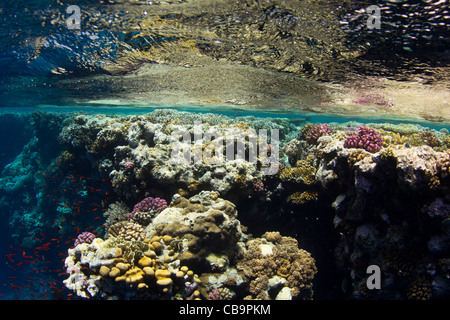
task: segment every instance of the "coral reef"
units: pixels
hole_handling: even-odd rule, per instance
[[[78,296],[85,298],[118,299],[161,299],[176,298],[193,299],[199,297],[195,290],[199,281],[196,275],[185,266],[181,266],[176,258],[176,248],[170,245],[171,239],[155,237],[150,239],[128,241],[123,239],[111,238],[104,240],[96,237],[91,244],[83,243],[69,250],[69,254],[65,261],[65,265],[69,274],[69,278],[63,281],[66,287],[76,292]],[[160,246],[160,250],[155,250],[156,246]]]
[[[284,126],[274,121],[263,121],[249,118],[246,122],[209,115],[177,114],[178,121],[173,120],[173,112],[160,110],[148,115],[110,118],[106,117],[88,117],[84,115],[75,116],[72,124],[64,127],[59,136],[59,141],[73,153],[82,155],[87,149],[95,166],[99,166],[101,172],[111,180],[116,192],[130,202],[147,196],[148,184],[152,182],[166,186],[171,195],[180,189],[189,190],[191,181],[197,181],[203,189],[216,190],[224,194],[244,187],[234,179],[236,175],[245,175],[244,186],[251,185],[253,180],[262,178],[261,169],[268,166],[270,150],[275,147],[259,135],[257,130],[268,130],[274,128],[280,131],[280,137],[286,134],[286,130],[289,126]],[[265,153],[260,151],[255,158],[256,144],[265,142],[269,145]],[[233,147],[232,154],[225,151],[229,145]],[[234,141],[246,141],[241,145],[234,146]],[[228,161],[222,161],[225,155]],[[198,189],[190,194],[197,193]],[[105,138],[108,142],[104,143]]]
[[[448,296],[450,292],[441,281],[448,275],[448,268],[440,268],[441,257],[448,257],[449,249],[447,244],[449,239],[448,208],[450,204],[448,175],[449,153],[440,150],[447,134],[422,130],[417,127],[405,125],[371,124],[372,130],[365,126],[358,126],[358,133],[351,133],[350,127],[342,125],[332,125],[333,133],[319,138],[315,144],[305,144],[306,136],[301,135],[285,144],[284,151],[288,150],[289,163],[306,159],[312,154],[318,158],[315,163],[316,170],[314,186],[320,186],[319,195],[334,195],[335,199],[331,205],[335,212],[333,223],[336,231],[340,233],[340,239],[334,249],[336,264],[352,283],[351,297],[359,299],[418,299]],[[366,268],[372,264],[380,266],[383,276],[382,291],[368,290],[366,284],[367,277]],[[302,193],[310,191],[305,188],[292,194],[289,198],[291,202],[302,202]],[[426,278],[425,283],[416,280]],[[381,148],[386,142],[387,148]]]

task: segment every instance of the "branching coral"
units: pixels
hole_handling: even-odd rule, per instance
[[[423,131],[418,134],[421,139],[423,140],[424,144],[425,144],[432,147],[438,147],[441,143],[441,142],[437,136],[431,132],[429,131]]]
[[[366,151],[359,149],[357,150],[355,150],[350,153],[348,158],[347,161],[351,168],[352,167],[356,164],[354,163],[356,163],[362,160],[369,155]]]
[[[109,229],[110,226],[118,222],[128,219],[129,213],[129,209],[124,203],[120,202],[116,202],[111,204],[110,204],[108,208],[104,213],[103,215],[107,218],[105,224],[104,224],[106,229]]]

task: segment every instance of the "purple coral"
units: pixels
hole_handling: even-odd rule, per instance
[[[220,293],[218,289],[215,289],[209,293],[209,300],[220,300]]]
[[[325,124],[320,124],[313,127],[308,133],[306,137],[306,140],[310,143],[315,143],[319,137],[329,133],[332,133],[332,129],[327,125],[329,124],[323,123]]]
[[[166,208],[167,208],[167,201],[158,197],[155,198],[151,197],[147,197],[135,205],[129,217],[131,219],[138,212],[147,212],[156,213],[160,212]]]
[[[364,126],[360,126],[358,130],[358,134],[354,133],[347,137],[344,143],[344,148],[360,148],[364,149],[369,152],[373,153],[379,151],[383,145],[384,141],[382,137],[379,133],[375,132],[375,130]]]
[[[130,169],[134,168],[135,165],[134,162],[130,161],[128,161],[123,164],[125,165],[123,165],[126,170],[130,170]]]
[[[95,237],[95,236],[93,233],[89,232],[82,232],[84,233],[79,234],[77,238],[74,243],[74,246],[78,246],[77,245],[82,243],[86,243],[90,244],[92,242]]]

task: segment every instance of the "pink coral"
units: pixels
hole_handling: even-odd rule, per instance
[[[123,166],[124,166],[124,168],[128,170],[134,168],[135,165],[134,162],[130,161],[126,161],[128,162],[125,162]]]
[[[151,197],[147,197],[135,205],[132,212],[130,214],[129,218],[131,219],[138,212],[147,212],[151,211],[151,213],[155,213],[160,212],[166,208],[167,208],[167,201],[158,197],[155,198]]]
[[[315,143],[319,137],[332,132],[332,129],[327,125],[329,124],[323,123],[325,124],[320,124],[313,127],[308,133],[306,137],[306,140],[310,143]]]
[[[347,137],[344,143],[344,148],[361,148],[373,153],[379,151],[383,145],[384,142],[382,136],[373,129],[364,126],[360,126],[358,130],[358,134],[354,133]]]
[[[77,238],[74,243],[74,246],[78,246],[77,245],[82,243],[86,243],[90,244],[92,242],[95,237],[95,236],[93,233],[89,232],[82,232],[84,233],[79,234]]]

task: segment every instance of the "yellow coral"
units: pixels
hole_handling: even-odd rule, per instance
[[[380,157],[382,160],[386,160],[394,158],[394,153],[392,149],[388,147],[383,149],[378,153],[380,153]]]

